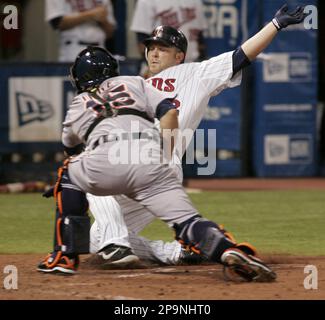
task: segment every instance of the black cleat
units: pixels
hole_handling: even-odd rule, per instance
[[[140,259],[132,252],[131,248],[114,244],[110,244],[98,252],[97,255],[100,261],[99,262],[102,268],[105,269],[126,268],[131,267],[131,268],[137,265]]]
[[[77,255],[75,258],[68,258],[67,256],[63,255],[59,258],[58,262],[54,263],[55,259],[55,255],[54,257],[53,254],[49,254],[45,259],[45,260],[40,263],[37,268],[37,271],[48,273],[56,274],[71,275],[75,274],[79,265],[79,259]]]
[[[271,270],[268,266],[255,256],[249,255],[238,249],[231,248],[227,250],[223,253],[221,257],[221,261],[225,266],[224,270],[224,274],[227,280],[236,281],[240,280],[244,280],[250,282],[252,281],[257,282],[271,282],[275,281],[276,277],[276,273]]]

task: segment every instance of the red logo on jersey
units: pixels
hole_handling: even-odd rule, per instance
[[[147,80],[147,81],[151,82],[152,86],[153,86],[159,90],[161,91],[168,92],[173,92],[175,91],[175,87],[174,84],[176,81],[176,79],[174,78],[167,79],[159,78],[151,78]],[[173,103],[177,109],[178,108],[180,107],[180,101],[174,98]]]
[[[68,0],[73,10],[74,11],[78,12],[82,12],[88,10],[93,9],[99,6],[103,6],[104,5],[102,0],[94,0],[90,1],[82,0]]]
[[[175,91],[175,88],[173,84],[175,83],[176,79],[167,79],[165,80],[161,78],[152,78],[148,80],[150,80],[153,87],[154,86],[156,88],[161,91],[167,92],[171,92]]]
[[[180,10],[180,14],[176,11],[171,8],[160,12],[154,17],[159,20],[160,18],[160,24],[163,25],[168,25],[178,29],[183,25],[195,19],[196,17],[196,8],[194,7],[181,7]]]

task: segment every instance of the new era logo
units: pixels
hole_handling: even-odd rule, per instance
[[[37,99],[35,96],[26,94],[21,92],[17,92],[16,95],[17,106],[19,126],[23,126],[34,121],[38,121],[42,122],[50,118],[54,115],[54,110],[52,106],[49,102],[42,100]]]
[[[263,77],[264,81],[268,83],[273,82],[273,83],[290,82],[310,82],[312,78],[312,58],[309,52],[303,52],[301,53],[272,53],[267,55],[267,59],[263,63]]]
[[[267,165],[277,165],[300,164],[310,164],[313,160],[313,149],[312,145],[313,141],[311,134],[305,133],[307,134],[302,134],[266,135],[264,138],[264,163]]]

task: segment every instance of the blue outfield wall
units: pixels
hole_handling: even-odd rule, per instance
[[[241,153],[243,148],[242,129],[242,111],[243,107],[242,98],[242,91],[246,87],[243,85],[236,88],[228,89],[224,91],[219,95],[210,99],[207,112],[198,129],[210,130],[214,130],[216,139],[209,139],[210,134],[205,134],[204,150],[198,150],[198,154],[203,153],[208,154],[210,150],[215,150],[218,157],[209,159],[210,165],[215,167],[215,171],[208,176],[233,177],[242,176],[243,172],[243,158]],[[258,24],[258,17],[256,13],[259,1],[257,0],[237,0],[225,2],[219,1],[203,0],[208,26],[208,28],[204,35],[205,42],[207,49],[207,55],[209,58],[226,52],[235,50],[247,39],[257,32]],[[203,161],[199,157],[194,165],[184,165],[184,177],[191,177],[200,176],[198,169],[204,167],[197,162]],[[223,154],[224,152],[228,153],[226,157],[221,157],[217,154]]]
[[[243,175],[243,153],[249,150],[246,137],[249,130],[251,136],[253,173],[257,176],[311,176],[317,174],[317,144],[316,121],[317,89],[317,31],[304,29],[302,25],[281,31],[265,51],[265,55],[252,65],[254,89],[243,83],[240,87],[226,90],[216,97],[211,98],[206,114],[199,127],[204,130],[204,148],[195,150],[196,161],[184,167],[184,177],[237,177]],[[43,63],[33,64],[15,63],[17,64],[0,64],[0,174],[20,166],[23,173],[23,164],[5,164],[2,160],[4,155],[13,153],[32,154],[39,152],[52,153],[61,152],[61,135],[62,123],[67,107],[75,93],[68,77],[69,65],[55,63],[47,64]],[[234,50],[255,33],[267,22],[271,20],[278,8],[283,4],[282,0],[246,0],[218,1],[204,0],[204,6],[208,23],[208,29],[205,35],[208,56],[212,57],[225,52]],[[121,62],[121,75],[138,75],[139,61],[129,59]],[[243,122],[249,109],[253,109],[252,126],[244,126]],[[251,107],[242,95],[253,90]],[[303,2],[291,0],[290,7]],[[313,0],[308,3],[315,5],[317,1]]]
[[[314,176],[318,173],[317,156],[317,125],[316,120],[318,71],[317,42],[317,30],[306,30],[303,24],[296,26],[292,26],[280,32],[268,48],[264,51],[265,55],[255,63],[255,102],[253,138],[253,152],[254,172],[256,176],[265,177],[288,176]],[[263,6],[263,24],[271,20],[274,13],[284,2],[280,0],[265,0]],[[303,5],[304,1],[290,1],[290,9],[298,5]],[[318,1],[309,1],[308,4],[316,5]]]

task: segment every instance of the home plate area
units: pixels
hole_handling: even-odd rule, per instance
[[[158,266],[152,267],[144,266],[140,269],[118,270],[102,270],[89,264],[87,255],[82,257],[80,268],[77,274],[72,276],[63,276],[41,273],[36,271],[37,264],[44,256],[37,254],[25,254],[23,255],[0,255],[0,268],[3,272],[3,287],[0,291],[0,300],[19,300],[23,299],[34,300],[124,300],[132,299],[157,300],[267,300],[324,300],[325,274],[325,257],[298,257],[278,255],[262,257],[274,270],[277,274],[277,280],[272,283],[237,283],[226,281],[223,274],[223,267],[218,264],[209,264],[205,265],[164,267]],[[16,289],[4,286],[11,282],[5,279],[11,275],[4,271],[7,265],[15,266],[17,273],[17,284]],[[314,265],[314,269],[309,267]]]

